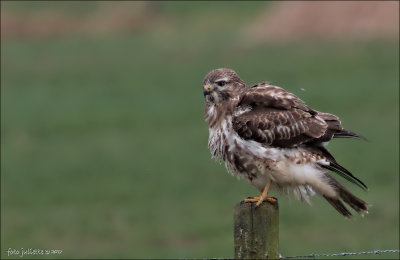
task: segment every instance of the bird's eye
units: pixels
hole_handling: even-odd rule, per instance
[[[226,85],[227,82],[223,80],[219,80],[221,81],[216,82],[217,85],[221,87]]]

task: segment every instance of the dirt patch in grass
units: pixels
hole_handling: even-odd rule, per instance
[[[253,37],[256,41],[263,42],[284,41],[289,40],[313,38],[343,40],[358,38],[398,37],[399,29],[399,2],[395,1],[290,1],[284,1],[282,2],[275,2],[257,17],[254,22],[246,31],[247,37]]]

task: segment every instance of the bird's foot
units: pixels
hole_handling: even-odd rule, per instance
[[[257,195],[257,196],[252,197],[248,197],[242,201],[245,203],[249,203],[258,202],[261,197],[261,195]]]
[[[260,206],[262,202],[267,201],[271,203],[271,204],[275,204],[277,200],[275,198],[271,197],[265,197],[261,194],[253,197],[249,197],[245,199],[244,198],[244,203],[248,203],[248,202],[252,203],[254,202],[256,203],[256,207],[258,207]]]

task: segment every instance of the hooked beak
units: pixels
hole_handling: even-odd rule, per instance
[[[204,84],[203,91],[204,96],[208,95],[209,94],[213,91],[210,85],[208,84],[206,84],[205,86]]]

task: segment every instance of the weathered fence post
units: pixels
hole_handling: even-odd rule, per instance
[[[274,204],[265,201],[258,207],[256,207],[255,203],[246,203],[240,202],[235,206],[234,215],[234,255],[235,259],[278,259],[279,257],[278,249],[279,243],[279,213],[278,200]]]

